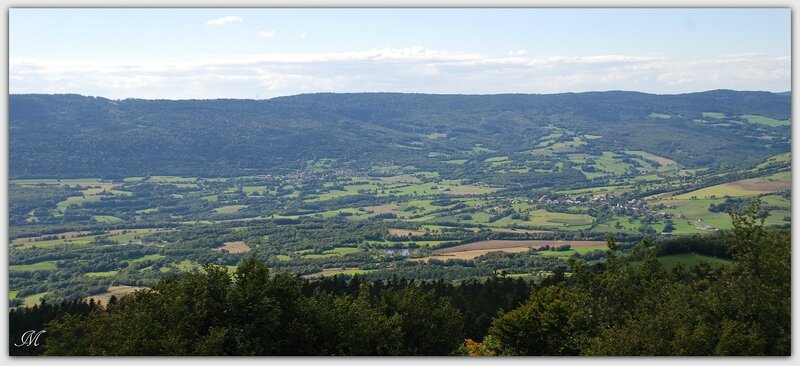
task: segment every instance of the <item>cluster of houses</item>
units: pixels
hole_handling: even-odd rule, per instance
[[[534,202],[534,200],[525,200],[529,203],[535,203],[554,206],[558,205],[575,206],[579,205],[586,206],[604,207],[611,210],[616,214],[632,216],[647,216],[659,219],[664,219],[670,216],[664,212],[658,212],[651,208],[646,201],[635,198],[628,198],[611,194],[604,195],[590,196],[580,196],[576,197],[564,196],[556,197],[544,195]]]

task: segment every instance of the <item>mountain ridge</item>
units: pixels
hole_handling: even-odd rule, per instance
[[[76,95],[13,94],[9,96],[10,170],[11,178],[96,176],[115,177],[155,174],[234,175],[301,169],[310,157],[336,159],[343,168],[366,168],[376,161],[393,161],[407,165],[431,165],[425,154],[443,154],[455,158],[472,157],[475,145],[501,153],[515,154],[536,149],[536,142],[556,128],[576,133],[602,136],[602,140],[585,142],[600,152],[602,145],[613,149],[645,150],[691,167],[718,166],[756,160],[790,150],[787,126],[770,127],[736,120],[747,114],[781,120],[791,118],[791,97],[765,92],[718,90],[686,95],[657,95],[635,92],[595,92],[572,94],[439,95],[380,93],[332,93],[306,94],[262,100],[223,99],[213,100],[117,100]],[[727,118],[722,120],[704,117],[706,112],[723,113]],[[448,138],[426,138],[432,134],[444,135]],[[771,135],[765,148],[763,134]]]

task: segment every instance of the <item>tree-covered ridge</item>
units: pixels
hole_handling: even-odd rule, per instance
[[[44,352],[51,355],[790,355],[791,303],[790,232],[764,227],[755,204],[746,211],[732,214],[734,229],[719,234],[736,262],[717,270],[702,265],[687,269],[679,266],[668,272],[656,259],[656,249],[645,240],[627,253],[610,238],[605,260],[590,266],[580,260],[571,262],[571,276],[557,275],[530,288],[522,282],[502,277],[455,286],[441,282],[369,281],[357,277],[349,281],[339,278],[309,282],[285,274],[273,273],[255,258],[246,259],[231,275],[222,267],[206,266],[204,271],[166,277],[151,288],[111,302],[106,306],[66,304],[56,308],[47,305],[11,312],[11,342],[25,327],[48,323]]]
[[[344,167],[360,169],[385,161],[428,169],[442,164],[426,158],[426,154],[440,154],[456,160],[470,156],[476,146],[508,155],[535,150],[544,138],[559,128],[566,128],[578,134],[603,137],[584,141],[586,151],[652,150],[687,167],[726,165],[758,160],[789,150],[788,125],[767,125],[751,121],[748,116],[779,122],[790,118],[790,96],[761,92],[717,91],[676,95],[655,95],[631,92],[603,92],[538,95],[511,94],[478,96],[375,93],[345,94],[312,94],[261,100],[112,100],[74,95],[10,95],[10,178],[41,177],[92,177],[113,178],[148,175],[221,176],[274,173],[302,168],[309,159],[334,158]],[[472,164],[447,171],[448,177],[464,177],[481,173]],[[520,173],[520,178],[544,179],[532,172]],[[561,136],[565,143],[570,143],[573,137]]]

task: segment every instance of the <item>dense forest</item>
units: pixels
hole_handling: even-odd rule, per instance
[[[604,260],[591,263],[577,258],[570,261],[569,275],[559,272],[536,284],[498,275],[485,280],[470,280],[456,284],[439,281],[370,280],[357,276],[350,279],[339,277],[310,281],[272,270],[253,256],[243,261],[232,274],[223,267],[207,265],[200,271],[164,277],[151,288],[102,304],[75,301],[52,305],[48,303],[10,311],[12,345],[28,329],[47,329],[42,348],[10,347],[12,354],[79,355],[659,355],[790,355],[791,288],[790,235],[787,230],[764,227],[764,218],[758,218],[758,206],[754,205],[732,215],[733,229],[714,234],[716,245],[725,247],[735,263],[716,269],[703,265],[665,269],[656,256],[660,247],[643,240],[631,250],[624,250],[610,237]]]
[[[755,115],[781,121],[790,118],[790,96],[783,94],[718,90],[700,93],[673,95],[656,95],[632,92],[603,92],[532,95],[513,94],[477,96],[374,93],[350,94],[310,94],[262,100],[113,100],[75,95],[10,95],[10,178],[69,178],[86,177],[115,178],[161,174],[205,177],[283,173],[305,167],[306,160],[328,158],[339,160],[343,167],[359,169],[381,160],[428,169],[438,165],[425,157],[429,153],[443,154],[457,160],[478,145],[507,155],[536,149],[536,142],[556,128],[568,128],[578,133],[605,137],[601,141],[589,142],[588,150],[652,150],[687,167],[720,166],[756,161],[789,150],[788,126],[767,126],[746,121],[747,116]],[[492,174],[484,174],[472,163],[447,171],[445,177],[489,180]],[[516,180],[546,180],[573,171],[517,174]],[[724,112],[727,119],[707,120],[707,114]],[[559,179],[572,181],[582,176],[573,174]],[[770,136],[768,144],[759,137],[766,133]]]

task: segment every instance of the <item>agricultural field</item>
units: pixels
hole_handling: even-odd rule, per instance
[[[17,265],[9,265],[9,271],[51,271],[57,268],[55,261],[47,261],[41,262],[31,264]]]
[[[93,299],[97,302],[98,301],[102,304],[108,304],[109,299],[113,296],[120,298],[137,291],[147,289],[147,287],[137,286],[120,285],[118,286],[109,286],[105,292],[94,295],[87,297],[87,299]]]
[[[101,300],[137,289],[173,272],[201,271],[204,263],[218,264],[233,271],[242,259],[252,255],[262,258],[273,270],[313,279],[322,276],[383,276],[410,263],[450,269],[441,261],[458,260],[473,263],[494,263],[496,256],[536,256],[539,264],[515,270],[530,280],[542,279],[541,274],[574,256],[602,256],[607,233],[634,241],[647,235],[658,237],[717,232],[731,227],[727,207],[739,207],[741,199],[759,198],[766,209],[766,225],[787,226],[791,221],[791,154],[777,154],[733,172],[687,167],[668,157],[645,150],[598,148],[607,135],[579,133],[561,127],[538,139],[534,149],[511,151],[476,145],[460,152],[427,154],[427,163],[418,165],[372,164],[360,171],[342,168],[336,159],[308,160],[303,175],[253,175],[219,178],[164,175],[115,179],[44,179],[11,181],[13,192],[40,203],[12,208],[10,247],[11,292],[26,294],[11,299],[12,304],[23,305],[42,300],[93,296]],[[51,275],[59,280],[47,284],[46,291],[27,293],[25,278],[34,274]],[[515,187],[559,174],[564,180],[521,189]],[[490,173],[489,180],[451,173],[464,169]],[[662,259],[669,267],[680,260],[696,263],[699,257],[687,255]],[[568,250],[538,250],[544,246],[568,245]],[[425,141],[442,141],[450,137],[430,134]],[[579,184],[570,183],[581,177],[587,179]],[[687,176],[698,186],[687,186]],[[663,123],[668,117],[652,116]],[[48,256],[71,259],[68,263]]]
[[[225,242],[222,247],[214,249],[221,251],[226,251],[227,253],[234,254],[245,253],[250,251],[250,247],[243,241],[237,241],[233,242]]]
[[[760,124],[772,127],[783,126],[791,126],[791,120],[779,120],[767,117],[755,115],[744,115],[741,117],[748,122],[753,123]]]
[[[708,198],[712,198],[729,196],[733,197],[744,196],[750,196],[790,189],[791,187],[791,172],[782,172],[767,176],[758,178],[746,179],[713,186],[675,196],[674,199]]]

